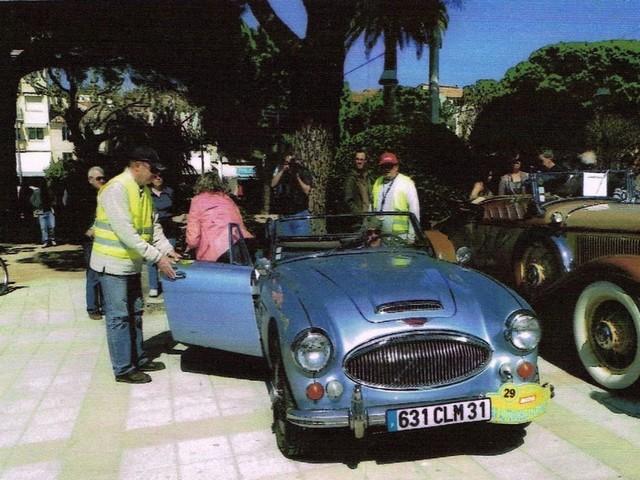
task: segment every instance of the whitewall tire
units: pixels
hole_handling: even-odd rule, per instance
[[[607,281],[599,281],[590,284],[582,291],[575,305],[573,322],[575,343],[580,360],[593,379],[605,388],[615,390],[630,387],[640,378],[640,311],[637,300],[617,284]]]

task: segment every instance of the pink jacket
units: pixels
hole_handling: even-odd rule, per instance
[[[221,192],[204,192],[197,195],[192,199],[187,221],[186,240],[189,249],[196,249],[196,260],[215,261],[225,252],[229,249],[228,226],[232,222],[238,224],[244,238],[253,238],[253,235],[245,228],[239,209],[229,196]],[[239,238],[233,238],[234,242]]]

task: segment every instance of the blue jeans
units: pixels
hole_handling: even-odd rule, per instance
[[[156,264],[149,263],[147,264],[148,272],[148,276],[149,288],[158,290],[160,286],[158,271]],[[176,242],[176,238],[168,238],[169,243],[175,248]]]
[[[52,240],[55,240],[55,216],[53,212],[48,211],[38,216],[38,220],[41,233],[41,237],[42,243],[47,243]]]
[[[107,340],[113,371],[116,376],[122,375],[132,371],[149,361],[143,349],[143,334],[142,327],[143,301],[140,274],[132,275],[112,275],[104,273],[97,273],[103,293],[103,307],[105,311]]]
[[[99,274],[89,267],[93,242],[86,242],[82,244],[86,266],[86,307],[88,313],[97,313],[101,312],[102,298],[100,285]]]
[[[279,223],[278,235],[287,236],[302,236],[311,234],[311,225],[309,219],[305,218],[302,218],[298,220],[290,220]],[[302,217],[310,215],[309,210],[303,210],[303,211],[288,215],[282,216],[283,219],[288,219],[298,217]]]

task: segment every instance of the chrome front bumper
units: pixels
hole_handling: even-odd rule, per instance
[[[287,412],[287,419],[293,424],[307,428],[343,428],[348,427],[353,430],[356,438],[363,438],[367,428],[373,426],[386,426],[386,411],[395,409],[417,407],[425,404],[395,405],[388,405],[365,408],[362,396],[361,387],[356,384],[351,397],[351,407],[347,409],[325,410],[291,410]],[[491,423],[525,423],[538,416],[544,412],[549,401],[553,396],[553,386],[549,384],[540,385],[532,384],[516,385],[505,383],[501,388],[499,392],[487,394],[487,397],[492,397],[493,411]],[[516,393],[510,400],[504,400],[503,389],[515,389]],[[474,400],[482,397],[470,397],[463,400]]]

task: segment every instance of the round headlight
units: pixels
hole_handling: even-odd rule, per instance
[[[456,250],[456,260],[458,264],[463,265],[470,263],[472,257],[472,253],[470,248],[466,246],[462,246]]]
[[[299,366],[304,370],[310,372],[317,372],[322,370],[327,364],[331,356],[332,348],[330,341],[326,336],[319,332],[309,332],[297,341],[294,347],[294,356]]]
[[[507,320],[505,335],[508,341],[518,350],[529,351],[535,349],[539,344],[541,337],[541,330],[539,322],[531,313],[519,312],[514,315]]]
[[[563,222],[564,218],[563,219],[563,214],[560,212],[553,212],[550,217],[551,224],[552,223],[559,224]]]

